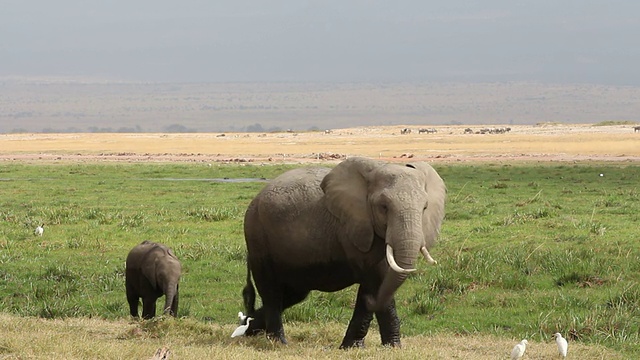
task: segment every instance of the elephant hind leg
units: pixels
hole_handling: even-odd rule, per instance
[[[146,296],[148,297],[143,297],[143,314],[142,314],[144,319],[150,319],[156,316],[156,303],[157,297],[150,297]]]
[[[244,287],[242,292],[243,300],[244,307],[246,315],[255,318],[254,313],[256,313],[255,305],[256,293],[253,284],[249,283]]]
[[[130,315],[135,318],[139,318],[139,312],[138,312],[140,297],[139,293],[135,289],[131,283],[127,281],[126,284],[126,294],[128,305],[129,305]]]
[[[341,349],[346,349],[356,347],[364,347],[364,339],[368,332],[374,314],[368,310],[366,304],[366,294],[361,285],[358,290],[354,311],[345,335],[340,346]]]
[[[249,326],[244,336],[254,336],[265,331],[266,329],[265,317],[265,313],[264,308],[259,308],[250,316],[254,319],[249,323]]]
[[[262,296],[263,303],[263,307],[256,311],[256,318],[262,320],[267,337],[273,340],[278,341],[284,344],[287,344],[282,319],[282,313],[286,306],[290,306],[302,300],[306,295],[302,296],[299,294],[285,292],[280,289],[274,289],[266,296]]]
[[[263,305],[261,309],[263,312],[263,318],[267,337],[273,340],[279,341],[284,344],[288,343],[286,342],[282,320],[283,302],[283,296],[281,288],[273,287],[266,296],[261,294]]]
[[[138,309],[139,305],[139,296],[131,290],[127,290],[127,301],[129,306],[130,314],[132,317],[137,318],[139,317]]]
[[[273,340],[277,340],[284,344],[287,344],[282,321],[282,309],[280,304],[270,304],[264,303],[265,317],[265,321],[267,337]]]
[[[246,284],[242,292],[244,306],[246,312],[248,316],[253,316],[255,312],[255,304],[256,294],[255,289],[253,285],[251,272],[251,268],[248,259],[247,261],[247,271]]]
[[[282,321],[282,312],[286,309],[304,300],[310,292],[307,290],[300,290],[284,287],[281,295],[274,297],[273,303],[265,302],[265,315],[267,336],[284,344],[287,344]]]
[[[290,307],[303,301],[308,295],[310,291],[304,290],[298,290],[287,287],[284,291],[283,296],[282,306],[283,310],[284,310]]]
[[[262,299],[263,307],[257,310],[255,315],[256,325],[253,326],[254,321],[250,322],[252,332],[256,332],[263,324],[267,337],[285,344],[287,343],[282,322],[283,300],[285,297],[283,286],[278,280],[273,270],[268,264],[258,262],[252,265],[252,271],[258,293]]]

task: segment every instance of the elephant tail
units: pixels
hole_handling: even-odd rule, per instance
[[[247,273],[246,284],[242,292],[245,310],[248,316],[254,316],[255,312],[255,300],[256,296],[255,289],[252,282],[251,270],[248,260],[247,262]]]

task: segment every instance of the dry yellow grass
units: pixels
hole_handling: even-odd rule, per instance
[[[261,337],[230,339],[229,334],[233,331],[234,325],[201,324],[191,320],[179,320],[167,319],[145,324],[125,320],[115,321],[81,318],[51,320],[17,317],[0,313],[0,359],[150,359],[160,347],[167,347],[171,352],[170,359],[334,359],[416,359],[420,358],[439,359],[508,359],[511,348],[521,339],[507,339],[490,336],[416,336],[403,338],[403,349],[391,349],[380,346],[378,334],[372,333],[367,337],[367,348],[344,351],[336,348],[345,328],[342,324],[297,324],[288,327],[289,346],[274,344]],[[571,342],[569,356],[575,359],[623,359],[616,351],[598,346],[587,346]],[[550,359],[557,355],[555,342],[550,339],[545,342],[530,341],[525,359]]]
[[[329,153],[350,156],[356,155],[387,159],[408,156],[421,159],[437,159],[441,161],[458,161],[492,159],[576,160],[591,159],[640,161],[640,134],[634,133],[630,126],[596,126],[571,124],[545,127],[539,126],[514,126],[511,132],[504,134],[464,134],[464,126],[437,126],[438,134],[418,134],[415,125],[412,134],[400,135],[400,127],[369,127],[335,130],[329,134],[315,132],[258,134],[238,133],[219,134],[213,133],[166,134],[6,134],[0,136],[0,156],[5,159],[64,158],[90,158],[127,160],[131,158],[140,159],[192,160],[200,158],[204,161],[215,159],[244,158],[269,159],[273,161],[292,159],[312,161],[320,155]]]

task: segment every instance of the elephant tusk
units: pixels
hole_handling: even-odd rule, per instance
[[[428,251],[424,245],[420,250],[424,257],[426,261],[430,264],[437,264],[437,261],[433,259]]]
[[[388,244],[387,243],[386,251],[386,255],[387,261],[389,265],[395,272],[403,274],[408,274],[412,272],[416,271],[416,269],[404,269],[397,264],[395,260],[393,255],[393,251],[392,247]]]

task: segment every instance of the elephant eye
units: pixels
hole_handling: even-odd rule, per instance
[[[384,195],[386,194],[381,194],[381,195],[372,199],[372,205],[375,205],[376,208],[375,211],[380,213],[381,214],[385,214],[388,212],[389,204],[389,200],[387,196]]]

